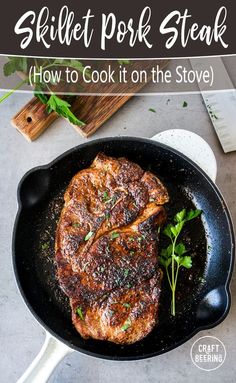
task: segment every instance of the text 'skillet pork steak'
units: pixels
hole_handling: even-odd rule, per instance
[[[56,252],[57,274],[61,288],[70,299],[73,324],[82,337],[105,340],[121,344],[131,344],[145,337],[153,328],[157,322],[158,306],[162,274],[158,267],[158,227],[165,222],[166,214],[163,206],[168,200],[168,192],[158,178],[150,172],[144,172],[138,165],[123,158],[116,159],[99,153],[90,167],[79,172],[74,176],[64,196],[65,203],[58,224],[56,236]]]

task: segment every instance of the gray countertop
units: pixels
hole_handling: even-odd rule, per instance
[[[10,119],[29,98],[29,95],[16,94],[0,106],[0,114],[1,122],[0,137],[1,149],[0,153],[1,163],[0,169],[1,189],[0,197],[1,211],[0,252],[1,262],[0,291],[0,348],[1,352],[0,365],[0,379],[1,383],[15,382],[28,366],[38,352],[44,340],[44,331],[36,322],[24,304],[15,284],[11,261],[11,241],[13,224],[17,208],[16,191],[18,183],[24,173],[32,167],[47,163],[68,149],[85,141],[70,125],[63,120],[57,120],[36,142],[29,144],[10,124]],[[208,383],[235,382],[236,370],[236,344],[235,340],[236,334],[236,284],[234,279],[231,285],[232,295],[232,306],[228,317],[216,328],[202,332],[180,347],[164,355],[141,361],[127,362],[116,362],[97,359],[78,353],[72,353],[57,367],[50,379],[50,383],[78,382],[83,383],[114,383],[149,382],[174,383],[204,382]],[[204,106],[200,95],[189,95],[171,96],[159,96],[135,97],[130,101],[93,135],[91,139],[108,136],[126,135],[152,137],[155,133],[172,128],[181,128],[190,130],[199,134],[210,144],[217,158],[218,168],[217,184],[221,190],[229,206],[235,224],[236,221],[236,176],[235,172],[236,152],[224,154],[219,143]],[[216,371],[208,372],[197,369],[192,363],[190,357],[190,349],[194,340],[206,334],[214,335],[223,341],[227,350],[227,357],[225,363]],[[156,113],[148,112],[148,108],[156,108]],[[186,109],[182,107],[183,101],[187,101],[188,105]]]

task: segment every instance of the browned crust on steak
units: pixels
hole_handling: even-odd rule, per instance
[[[56,252],[57,274],[61,288],[70,299],[73,323],[80,334],[85,338],[93,338],[123,344],[133,343],[141,339],[151,331],[157,322],[158,303],[160,292],[161,273],[158,267],[157,255],[158,251],[158,240],[157,227],[163,224],[166,218],[165,210],[162,205],[168,202],[168,192],[159,179],[150,172],[145,172],[137,165],[123,158],[115,159],[99,153],[90,167],[79,172],[72,179],[65,193],[65,202],[57,228],[55,248]],[[77,307],[82,314],[77,314]]]

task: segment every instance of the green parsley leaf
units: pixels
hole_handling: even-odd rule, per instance
[[[168,258],[167,253],[167,249],[163,248],[162,250],[161,248],[161,256],[166,259]]]
[[[200,214],[201,216],[202,211],[198,209],[194,210],[190,210],[187,214],[186,219],[186,221],[189,221],[199,216]]]
[[[160,258],[159,256],[159,263],[163,266],[167,268],[169,267],[167,266],[169,266],[171,262],[171,258],[166,258],[161,256]]]
[[[175,246],[175,253],[179,256],[181,256],[187,252],[187,251],[184,244],[183,243],[179,243],[179,244]]]
[[[79,319],[84,320],[84,317],[83,312],[81,307],[77,307],[76,312],[76,314],[81,318]]]
[[[182,107],[183,105],[183,109],[184,108],[188,106],[188,103],[185,101],[184,100]]]
[[[166,267],[166,262],[167,262],[166,258],[160,256],[159,259],[159,264],[165,267]]]
[[[170,257],[171,257],[173,250],[173,244],[170,244],[166,249],[168,259]]]
[[[153,108],[152,108],[147,109],[151,112],[156,113],[156,110]]]
[[[111,239],[113,240],[119,237],[121,235],[119,233],[113,232],[111,234]]]
[[[184,225],[184,221],[182,221],[178,223],[174,226],[171,226],[171,230],[175,237],[177,237],[180,233]]]
[[[86,125],[76,117],[70,109],[71,105],[66,101],[64,100],[52,93],[50,97],[47,102],[48,109],[47,107],[48,114],[49,113],[52,111],[54,111],[58,113],[59,115],[64,117],[69,120],[72,124],[77,125]]]
[[[181,258],[180,261],[180,266],[182,266],[188,269],[192,267],[192,258],[189,256],[185,256]]]
[[[175,261],[179,264],[180,262],[180,257],[175,255],[174,253],[173,256],[173,257]]]
[[[25,57],[9,57],[9,61],[5,64],[4,65],[3,69],[4,73],[5,76],[9,76],[17,71],[21,71],[25,73],[26,75],[27,71],[27,58]]]
[[[180,222],[184,220],[186,213],[186,209],[184,209],[182,210],[176,214],[174,218],[175,222],[179,223]]]
[[[35,87],[34,94],[43,104],[47,104],[48,99],[47,95],[44,94],[41,87],[37,84]]]
[[[128,303],[123,303],[122,305],[126,308],[130,308],[132,306]]]
[[[89,231],[85,237],[84,238],[85,241],[87,241],[93,236],[94,232],[93,231]]]
[[[127,331],[131,326],[132,325],[131,320],[129,317],[121,328],[122,331]]]
[[[173,235],[171,229],[172,225],[170,224],[169,224],[164,228],[163,233],[164,234],[171,239],[172,239]]]

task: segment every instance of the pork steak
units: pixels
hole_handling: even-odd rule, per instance
[[[64,203],[57,229],[55,247],[56,255],[57,275],[61,287],[70,300],[73,324],[82,337],[111,341],[120,344],[131,344],[145,337],[153,328],[157,322],[158,303],[160,294],[161,278],[161,272],[158,266],[158,227],[165,222],[166,214],[163,206],[169,199],[167,190],[156,176],[150,172],[144,172],[138,165],[123,158],[116,159],[99,153],[89,168],[79,171],[72,179],[64,195]]]

